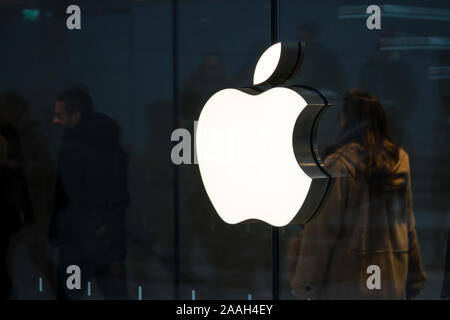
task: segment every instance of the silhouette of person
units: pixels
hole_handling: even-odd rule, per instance
[[[30,115],[27,101],[18,93],[11,91],[7,91],[3,95],[0,111],[3,120],[3,124],[8,123],[7,127],[15,133],[17,161],[21,160],[20,165],[31,204],[33,216],[33,223],[25,225],[11,241],[9,250],[11,256],[15,256],[21,248],[26,248],[33,264],[10,265],[18,275],[28,271],[27,279],[22,274],[20,286],[30,280],[34,282],[38,274],[46,280],[47,287],[54,288],[54,283],[52,275],[54,275],[54,266],[47,251],[48,239],[48,230],[53,204],[54,183],[55,175],[55,165],[48,146],[43,137],[40,122]]]
[[[412,202],[410,169],[408,153],[393,142],[388,132],[386,116],[381,104],[373,95],[357,90],[352,90],[345,94],[340,119],[341,130],[335,141],[327,150],[324,165],[333,178],[334,184],[323,206],[313,220],[305,225],[297,245],[298,255],[292,274],[291,283],[292,294],[301,299],[394,299],[415,298],[425,283],[426,276],[423,269],[416,230]],[[380,274],[374,274],[375,278],[369,279],[368,266],[379,266]],[[377,289],[378,279],[381,286]]]
[[[60,248],[58,274],[58,297],[62,299],[80,299],[89,279],[94,278],[106,299],[126,299],[125,266],[126,245],[125,236],[125,213],[129,204],[128,183],[127,185],[128,156],[119,144],[119,127],[110,117],[93,111],[92,100],[86,91],[79,89],[70,89],[57,96],[53,122],[60,130],[62,144],[58,154],[58,186],[56,192],[55,213],[51,233],[52,240]],[[82,290],[70,289],[66,285],[67,275],[66,270],[69,265],[77,265],[81,268]]]
[[[8,299],[12,292],[12,285],[8,270],[8,265],[6,259],[12,236],[19,232],[26,225],[33,223],[33,214],[31,201],[24,173],[24,163],[22,155],[21,140],[17,129],[14,125],[13,116],[15,114],[10,107],[12,103],[16,107],[25,109],[26,105],[19,95],[13,92],[6,92],[0,98],[0,160],[0,211],[2,214],[1,235],[2,239],[1,244],[1,256],[3,260],[1,264],[2,288],[2,299]]]

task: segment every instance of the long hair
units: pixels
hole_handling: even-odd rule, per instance
[[[394,167],[399,159],[399,146],[394,143],[392,138],[388,131],[386,114],[381,104],[375,96],[357,89],[347,91],[344,97],[342,110],[343,122],[342,127],[335,141],[325,152],[325,156],[336,151],[341,147],[349,143],[355,142],[361,145],[364,150],[364,168],[363,173],[370,182],[380,183],[381,182],[393,185],[394,175]]]

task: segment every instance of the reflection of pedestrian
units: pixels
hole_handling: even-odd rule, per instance
[[[12,97],[19,98],[16,94],[10,93],[6,93],[0,97],[0,199],[0,210],[2,219],[1,224],[1,252],[0,256],[3,261],[0,263],[2,282],[2,299],[8,299],[11,293],[12,287],[11,280],[8,271],[6,257],[10,243],[11,237],[27,224],[31,224],[33,217],[32,206],[24,173],[22,153],[20,136],[13,124],[7,106]]]
[[[59,294],[61,298],[79,299],[81,295],[81,290],[68,290],[65,285],[67,277],[66,268],[70,265],[78,265],[81,269],[82,281],[82,290],[86,285],[86,281],[94,277],[105,298],[126,298],[125,267],[125,212],[129,203],[127,181],[128,157],[118,143],[119,133],[118,127],[112,119],[105,115],[93,112],[91,99],[86,92],[79,90],[68,90],[59,96],[56,101],[54,122],[61,130],[62,146],[58,154],[58,175],[59,187],[57,191],[57,199],[56,212],[52,229],[52,239],[60,246],[59,277]]]
[[[412,207],[411,184],[409,161],[407,153],[393,142],[386,128],[386,118],[383,108],[374,96],[357,90],[352,90],[345,95],[341,120],[341,130],[335,144],[329,148],[328,155],[325,160],[325,166],[334,178],[334,185],[325,204],[314,220],[305,226],[302,236],[297,261],[291,282],[292,291],[298,298],[327,299],[398,299],[415,297],[424,285],[425,277],[421,260]],[[372,265],[380,266],[381,288],[370,290],[367,285],[368,276],[367,268]]]
[[[17,250],[25,244],[32,263],[25,266],[14,266],[15,273],[23,273],[26,268],[36,268],[38,273],[46,278],[53,274],[54,266],[47,252],[48,230],[53,203],[55,169],[49,148],[43,137],[40,122],[30,114],[27,101],[18,93],[11,91],[7,91],[2,96],[0,106],[1,121],[3,129],[9,128],[9,139],[11,143],[11,156],[15,158],[16,166],[19,167],[24,180],[23,184],[27,194],[26,198],[30,203],[33,216],[33,224],[26,224],[11,241],[9,250],[14,257]],[[35,275],[32,271],[28,277],[34,281]],[[53,282],[47,281],[49,287],[54,287]],[[21,283],[26,282],[26,277],[21,277]]]

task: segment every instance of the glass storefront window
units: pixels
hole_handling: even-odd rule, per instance
[[[124,298],[129,299],[297,299],[292,286],[305,227],[295,223],[276,229],[261,220],[229,225],[219,217],[204,188],[195,153],[195,130],[203,107],[211,96],[222,89],[251,87],[255,65],[262,54],[275,40],[283,42],[305,42],[305,52],[300,69],[287,85],[304,85],[318,90],[330,104],[317,127],[317,152],[324,163],[343,126],[343,102],[350,89],[359,89],[374,95],[383,107],[392,140],[408,154],[410,168],[412,204],[422,264],[427,277],[418,299],[439,299],[444,282],[449,226],[448,185],[449,171],[446,167],[449,151],[450,7],[447,1],[379,1],[375,4],[381,9],[381,29],[368,29],[367,4],[361,1],[179,0],[105,1],[77,1],[80,17],[74,17],[68,1],[33,1],[0,3],[0,37],[3,42],[0,54],[0,181],[5,222],[2,258],[5,262],[2,272],[9,284],[3,295],[9,299],[60,299],[62,265],[70,260],[79,263],[89,277],[82,279],[82,291],[71,298],[92,299]],[[80,92],[88,93],[98,118],[93,118],[88,138],[78,136],[68,144],[67,132],[90,119],[84,111],[67,112],[69,104],[87,105]],[[126,165],[114,167],[118,150],[125,155]],[[80,29],[68,29],[69,19],[80,19]],[[174,163],[174,154],[182,157],[183,163]],[[391,238],[397,225],[388,224]],[[360,285],[365,286],[368,275],[364,273]],[[107,235],[109,222],[115,232]],[[82,120],[70,117],[78,112]]]

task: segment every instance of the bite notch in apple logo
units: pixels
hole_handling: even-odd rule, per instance
[[[252,87],[236,89],[224,89],[216,93],[206,102],[199,116],[196,133],[196,151],[201,177],[208,196],[218,214],[226,223],[233,224],[254,219],[263,221],[273,226],[279,227],[294,223],[306,224],[316,214],[324,201],[331,186],[332,179],[324,169],[317,151],[315,142],[316,132],[321,115],[329,105],[325,97],[316,90],[306,86],[279,86],[291,80],[301,66],[305,47],[304,43],[276,43],[265,51],[256,65]],[[265,91],[265,85],[273,87]]]

